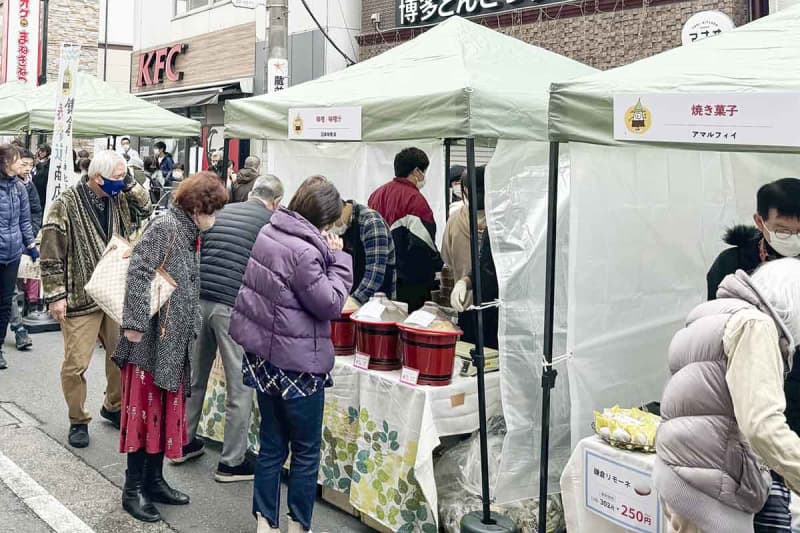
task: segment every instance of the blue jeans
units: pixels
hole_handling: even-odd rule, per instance
[[[300,523],[306,531],[310,530],[314,503],[316,499],[324,403],[324,389],[312,396],[288,400],[262,393],[256,394],[261,414],[260,437],[260,450],[255,471],[253,513],[260,513],[274,528],[279,525],[281,473],[291,447],[291,462],[288,483],[288,500],[289,516],[295,521]]]

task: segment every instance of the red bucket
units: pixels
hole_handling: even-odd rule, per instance
[[[334,348],[335,355],[340,356],[349,356],[355,354],[356,344],[355,324],[350,318],[354,311],[344,311],[339,319],[335,319],[331,321],[331,337]]]
[[[445,386],[451,384],[454,367],[456,344],[461,333],[460,331],[448,332],[450,331],[435,332],[415,328],[404,325],[399,325],[402,344],[404,366],[419,370],[418,385]]]
[[[365,354],[370,356],[369,369],[383,371],[396,370],[402,368],[401,353],[399,346],[398,326],[394,323],[384,323],[362,322],[355,320],[356,326],[356,340],[357,352]]]

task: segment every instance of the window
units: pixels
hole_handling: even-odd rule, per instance
[[[227,2],[230,0],[175,0],[175,16],[179,16],[193,11],[200,10],[211,7],[213,5]]]

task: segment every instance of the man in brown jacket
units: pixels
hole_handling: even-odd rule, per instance
[[[88,178],[68,189],[52,202],[42,228],[41,273],[45,299],[54,318],[60,322],[64,340],[65,356],[61,372],[61,382],[70,417],[69,443],[80,449],[89,445],[88,424],[92,418],[85,408],[86,390],[85,374],[98,339],[106,350],[107,389],[101,415],[119,429],[121,389],[119,368],[111,359],[119,339],[119,325],[99,309],[84,290],[111,236],[115,234],[127,238],[134,232],[136,219],[150,213],[151,207],[147,191],[126,173],[126,165],[121,155],[109,150],[96,154],[89,168]]]

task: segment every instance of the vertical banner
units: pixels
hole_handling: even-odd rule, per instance
[[[267,77],[267,93],[274,93],[288,88],[289,84],[289,63],[287,59],[278,59],[272,58],[268,60]]]
[[[39,34],[40,4],[39,0],[6,0],[5,16],[5,33],[3,74],[5,82],[20,81],[36,87],[38,79],[39,53]]]
[[[80,46],[72,44],[63,44],[61,51],[59,69],[58,88],[53,132],[51,161],[50,165],[44,211],[46,215],[50,205],[62,192],[73,184],[74,172],[72,154],[73,150],[72,135],[73,114],[75,101],[76,75],[79,66]]]

